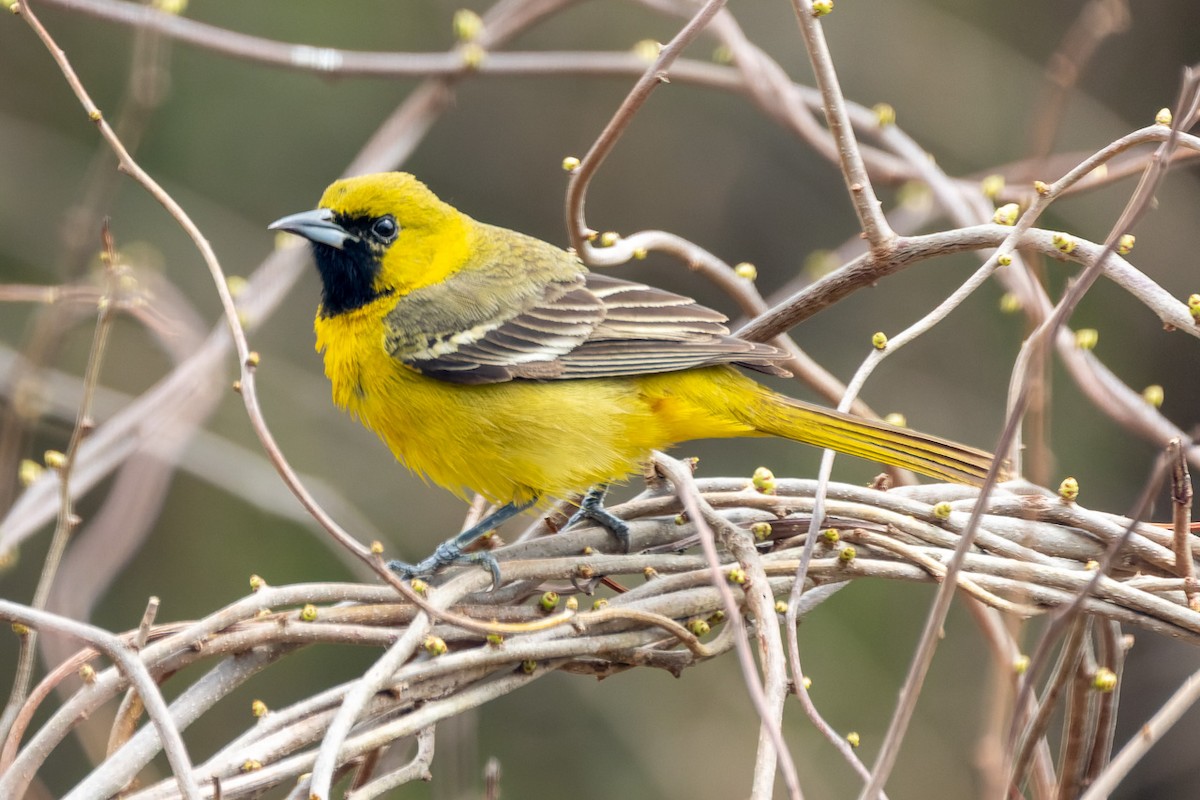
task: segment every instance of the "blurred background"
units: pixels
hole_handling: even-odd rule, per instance
[[[276,246],[267,223],[311,206],[420,80],[329,76],[250,63],[38,1],[34,6],[140,164],[178,200],[205,233],[229,276],[250,277]],[[159,621],[191,619],[246,594],[251,572],[274,584],[361,578],[310,524],[265,461],[231,384],[237,365],[227,352],[216,369],[192,374],[196,430],[179,424],[79,501],[83,525],[67,557],[56,607],[114,631],[136,627],[149,594],[163,597]],[[98,210],[109,215],[122,260],[153,299],[148,310],[118,318],[103,366],[96,415],[102,422],[154,385],[222,323],[211,277],[185,234],[148,195],[114,169],[114,162],[41,43],[20,19],[4,14],[0,29],[0,284],[98,284]],[[739,797],[748,787],[758,729],[734,657],[725,657],[675,677],[638,670],[602,682],[556,674],[440,729],[433,784],[405,787],[396,797],[477,797],[486,758],[500,758],[507,797]],[[676,81],[657,90],[597,175],[587,201],[588,224],[600,230],[664,229],[686,237],[731,263],[753,262],[764,295],[795,286],[859,231],[839,170],[739,95]],[[856,103],[894,105],[899,122],[951,175],[984,175],[1027,156],[1046,66],[1085,3],[1004,4],[926,0],[845,1],[824,24],[844,91]],[[563,156],[584,154],[633,83],[633,77],[471,76],[454,87],[454,101],[401,166],[470,215],[565,245]],[[310,326],[320,288],[307,265],[293,286],[285,267],[242,292],[288,291],[269,316],[246,312],[265,417],[289,459],[360,541],[382,538],[397,557],[418,559],[458,526],[466,509],[458,500],[410,475],[373,436],[333,408]],[[911,426],[990,449],[999,433],[1009,375],[1026,323],[999,310],[1002,289],[989,284],[927,336],[884,363],[862,395],[879,413],[903,412]],[[926,586],[857,582],[802,623],[801,640],[816,703],[838,731],[858,731],[868,765],[881,740],[933,590]],[[1185,23],[1195,0],[1137,4],[1127,30],[1105,41],[1063,103],[1054,152],[1081,156],[1140,126],[1176,99],[1182,66],[1200,61],[1200,37]],[[1,305],[0,513],[22,498],[18,462],[67,445],[78,400],[77,384],[15,366],[18,353],[66,376],[82,375],[94,324],[94,307],[10,302]],[[258,0],[255,4],[191,0],[186,17],[279,41],[360,50],[435,52],[453,47],[453,12],[482,2]],[[973,797],[987,655],[969,618],[953,613],[889,793],[893,797],[927,796],[933,774],[941,797]],[[1070,322],[1101,331],[1096,354],[1131,387],[1164,386],[1166,416],[1186,431],[1200,421],[1200,352],[1193,337],[1165,334],[1157,318],[1119,289],[1101,280]],[[929,311],[979,264],[973,255],[924,262],[819,314],[791,333],[810,354],[845,381],[868,352],[873,331],[897,332]],[[1065,374],[1055,371],[1048,423],[1052,487],[1067,474],[1080,479],[1082,504],[1122,514],[1132,506],[1156,452],[1089,405]],[[1137,233],[1132,262],[1178,298],[1198,291],[1200,183],[1187,167],[1171,174]],[[504,49],[628,51],[639,40],[668,41],[682,24],[636,3],[576,3],[519,36]],[[234,696],[187,735],[197,759],[252,721],[246,711],[253,696],[275,706],[361,672],[375,654],[315,650]],[[1196,649],[1136,631],[1121,697],[1121,744],[1200,662]],[[1194,712],[1136,770],[1119,797],[1192,797],[1200,760],[1188,743],[1200,734],[1200,713]],[[746,475],[763,463],[780,475],[813,476],[820,453],[787,442],[691,443],[677,453],[701,456],[700,475]],[[812,78],[789,2],[730,3],[746,34],[803,84]],[[809,798],[845,797],[857,791],[857,780],[794,707],[785,730]],[[1057,203],[1043,225],[1102,241],[1133,188],[1133,179]],[[695,296],[738,317],[730,300],[677,262],[655,255],[618,272]],[[28,602],[54,525],[48,516],[0,576],[0,596]],[[46,780],[56,793],[84,774],[81,746],[60,751]],[[834,477],[865,483],[873,466],[840,457]],[[0,686],[9,684],[16,648],[11,637],[0,642]],[[1054,262],[1045,267],[1053,295],[1078,268]],[[881,185],[886,209],[902,199],[921,192]],[[715,42],[702,38],[685,55],[711,61]],[[140,502],[104,505],[114,493]]]

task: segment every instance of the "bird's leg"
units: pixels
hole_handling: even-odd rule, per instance
[[[480,564],[488,568],[492,575],[492,589],[498,587],[501,579],[499,564],[493,555],[486,551],[466,553],[465,549],[502,524],[530,507],[536,502],[535,498],[522,503],[510,502],[502,506],[475,525],[439,545],[432,555],[415,564],[394,560],[388,562],[387,567],[405,579],[430,576],[446,566]]]
[[[619,541],[624,552],[628,553],[630,549],[630,530],[628,524],[605,508],[603,502],[608,489],[608,484],[599,484],[588,490],[581,501],[578,509],[570,518],[564,527],[568,528],[583,520],[591,520],[607,530]]]

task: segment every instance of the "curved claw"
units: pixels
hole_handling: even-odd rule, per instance
[[[481,564],[490,570],[492,581],[488,591],[491,592],[495,591],[501,584],[501,576],[499,563],[495,557],[486,551],[462,555],[459,563]]]

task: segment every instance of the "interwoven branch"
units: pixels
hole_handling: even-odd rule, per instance
[[[537,601],[545,590],[578,600],[580,610],[568,623],[490,641],[481,633],[445,624],[432,625],[427,634],[445,642],[449,651],[438,656],[419,648],[388,676],[384,690],[371,697],[337,756],[338,769],[354,764],[379,747],[415,735],[432,724],[525,686],[551,670],[598,677],[634,668],[657,668],[679,673],[732,647],[731,629],[718,621],[724,609],[703,557],[682,551],[696,543],[695,525],[677,517],[682,509],[676,496],[659,488],[614,509],[630,521],[637,555],[607,555],[599,551],[611,544],[605,530],[581,529],[498,549],[505,583],[494,592],[475,591],[450,606],[452,611],[481,621],[538,622],[547,615]],[[228,693],[259,672],[275,668],[307,645],[385,648],[401,639],[419,612],[382,585],[310,584],[266,587],[194,623],[154,625],[140,657],[151,674],[162,678],[198,664],[208,666],[170,707],[176,726],[185,729]],[[1033,617],[1066,604],[1092,579],[1095,561],[1130,522],[1018,484],[1008,485],[988,502],[974,550],[967,558],[958,584],[964,593],[1007,613]],[[825,527],[809,570],[810,589],[872,578],[920,583],[940,581],[974,496],[961,486],[932,485],[883,491],[832,482],[829,486]],[[207,795],[217,777],[224,798],[248,797],[269,786],[290,783],[312,769],[317,745],[352,684],[339,684],[288,707],[274,708],[194,772]],[[1167,529],[1138,523],[1117,569],[1100,580],[1086,607],[1089,614],[1200,644],[1200,619],[1187,608],[1185,579],[1175,573]],[[808,525],[816,481],[779,479],[774,494],[759,494],[746,479],[699,479],[702,497],[727,521],[745,531],[767,522],[771,532],[757,545],[770,594],[786,598]],[[119,701],[130,684],[121,671],[97,664],[95,681],[64,701],[36,732],[18,728],[7,744],[0,794],[20,797],[22,776],[32,775],[80,721]],[[161,749],[156,732],[146,726],[121,746],[78,788],[82,797],[118,793]],[[23,726],[49,698],[48,689],[98,656],[85,651],[63,672],[52,673],[35,692],[22,716]],[[588,610],[601,575],[631,586],[598,610]],[[173,779],[129,794],[138,800],[180,797]],[[483,586],[487,577],[478,569],[429,589],[431,600],[461,584],[464,576]],[[684,629],[693,621],[708,620],[718,631],[705,643]],[[738,563],[722,548],[725,574]],[[828,595],[812,591],[809,611]],[[753,587],[733,585],[738,598]],[[1200,543],[1192,542],[1192,560],[1200,556]]]

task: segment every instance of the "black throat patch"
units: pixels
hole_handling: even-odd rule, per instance
[[[380,268],[379,256],[364,242],[347,242],[344,250],[319,243],[312,244],[315,262],[322,281],[321,317],[332,317],[360,308],[391,292],[380,292],[375,289],[375,280]]]

